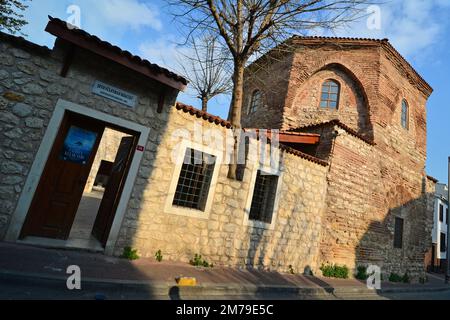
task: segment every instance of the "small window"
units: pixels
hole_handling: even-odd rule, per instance
[[[439,204],[439,220],[440,222],[444,222],[444,208],[442,204]]]
[[[250,220],[258,221],[266,223],[271,225],[273,214],[278,182],[278,176],[272,175],[267,175],[260,171],[258,171],[256,180],[255,185],[251,207],[249,217]]]
[[[183,164],[181,170],[175,194],[173,202],[173,205],[204,211],[205,208],[216,160],[216,157],[193,149],[188,148],[185,155],[185,159]]]
[[[260,106],[262,102],[262,98],[261,91],[257,90],[255,90],[252,95],[251,101],[250,103],[249,114],[256,112],[257,110]]]
[[[446,235],[445,233],[441,233],[440,236],[440,252],[446,252],[446,245],[447,247],[446,239]]]
[[[323,108],[338,109],[340,91],[340,87],[339,83],[333,80],[327,80],[327,81],[323,83],[321,93],[321,99],[320,106]]]
[[[447,223],[448,225],[449,221],[449,215],[448,206],[446,209],[446,219],[445,223]]]
[[[394,248],[402,248],[403,244],[403,236],[404,220],[400,218],[395,218],[395,222],[394,241]]]
[[[408,130],[409,128],[409,108],[408,104],[406,100],[403,100],[402,103],[401,123],[403,128]]]

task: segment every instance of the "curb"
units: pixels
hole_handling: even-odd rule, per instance
[[[286,297],[302,299],[308,299],[332,297],[340,298],[373,297],[384,294],[396,293],[437,292],[450,291],[450,286],[419,288],[390,288],[378,290],[372,290],[362,287],[327,287],[319,288],[292,286],[274,285],[250,285],[228,284],[205,283],[194,287],[180,287],[176,283],[151,281],[89,278],[90,277],[82,278],[82,288],[85,290],[124,291],[129,292],[150,294],[155,297],[167,298],[169,297],[177,299],[186,298],[201,298],[240,297]],[[0,269],[0,280],[30,284],[43,284],[40,282],[45,282],[47,286],[57,289],[66,289],[66,285],[67,277],[56,275],[19,272]]]

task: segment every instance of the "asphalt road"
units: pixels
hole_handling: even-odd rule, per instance
[[[82,288],[82,290],[68,290],[63,282],[48,280],[29,280],[23,281],[16,279],[8,279],[2,278],[0,281],[0,300],[104,300],[143,300],[152,299],[169,300],[170,296],[156,296],[141,288],[114,287],[106,286],[102,288],[98,287]],[[347,299],[354,300],[450,300],[450,290],[446,291],[413,293],[401,293],[366,296],[335,297],[331,296],[326,298],[326,300],[343,300]],[[265,299],[285,299],[290,300],[296,297],[269,296]],[[261,297],[250,297],[246,296],[241,299],[261,299]],[[239,297],[221,297],[221,299],[236,299]],[[200,300],[204,299],[208,299],[208,297],[195,297]]]

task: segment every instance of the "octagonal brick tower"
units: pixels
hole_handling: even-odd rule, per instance
[[[377,264],[386,273],[406,273],[417,278],[424,275],[424,256],[430,244],[432,216],[429,206],[429,198],[434,186],[425,173],[426,151],[426,103],[433,89],[395,49],[387,39],[380,40],[347,38],[294,37],[253,63],[246,71],[242,127],[293,130],[321,134],[321,141],[317,149],[304,151],[329,161],[327,208],[321,235],[321,260],[325,262],[345,264],[353,268],[359,265]]]

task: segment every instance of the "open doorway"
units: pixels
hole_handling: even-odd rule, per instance
[[[90,172],[83,193],[68,240],[71,243],[79,247],[98,248],[102,248],[102,236],[93,234],[95,222],[102,204],[109,182],[114,183],[111,179],[114,172],[114,165],[116,161],[122,141],[133,140],[133,136],[129,134],[110,128],[106,127],[102,137]],[[114,189],[119,188],[121,186],[115,186]]]
[[[25,242],[49,246],[79,248],[102,251],[106,244],[137,144],[140,134],[95,119],[68,112],[65,116],[49,156],[22,230],[20,238]]]

